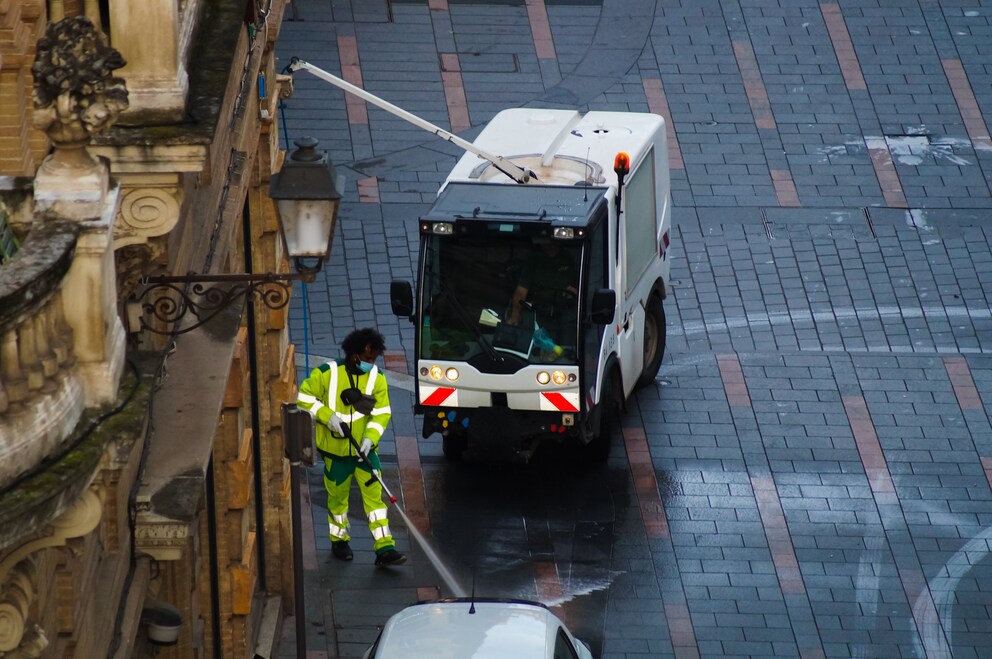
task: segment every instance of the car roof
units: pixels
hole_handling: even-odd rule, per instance
[[[391,617],[383,629],[375,656],[378,659],[545,659],[549,656],[561,621],[543,605],[528,601],[475,600],[472,614],[473,602],[466,599],[457,599],[417,603]]]

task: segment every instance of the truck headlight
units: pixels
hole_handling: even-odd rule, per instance
[[[537,382],[542,385],[547,385],[550,381],[551,377],[549,373],[545,371],[540,371],[536,377]]]

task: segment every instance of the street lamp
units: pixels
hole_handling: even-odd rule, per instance
[[[338,179],[327,152],[317,152],[317,139],[305,137],[295,141],[297,148],[286,159],[281,170],[273,174],[270,181],[270,196],[275,202],[283,242],[297,269],[296,273],[268,273],[196,274],[144,277],[139,281],[143,287],[139,295],[128,304],[129,327],[161,334],[182,334],[197,329],[233,303],[252,296],[273,311],[289,304],[292,281],[313,282],[330,252],[341,196]],[[177,329],[174,325],[190,312],[198,319]],[[146,321],[147,315],[159,322],[153,325]]]
[[[317,273],[330,250],[341,195],[337,189],[335,172],[332,164],[326,153],[319,153],[316,149],[319,141],[310,137],[304,137],[295,141],[297,149],[290,154],[280,171],[271,177],[269,196],[275,201],[278,213],[282,221],[280,226],[288,252],[300,273]]]

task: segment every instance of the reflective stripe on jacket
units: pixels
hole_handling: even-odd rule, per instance
[[[333,412],[339,414],[351,429],[353,437],[359,444],[367,437],[376,448],[391,416],[386,378],[375,365],[368,374],[349,375],[344,364],[330,361],[314,369],[306,380],[300,385],[297,401],[298,406],[309,411],[316,421],[316,445],[321,452],[340,456],[355,455],[356,451],[347,438],[333,432],[327,425]],[[375,404],[371,413],[366,415],[343,403],[341,399],[341,392],[352,387],[352,383],[363,393],[375,397]]]

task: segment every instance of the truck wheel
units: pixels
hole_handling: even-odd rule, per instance
[[[620,406],[617,396],[616,377],[612,375],[606,380],[600,401],[601,409],[595,436],[589,442],[579,448],[579,459],[585,464],[601,464],[607,460],[612,442],[615,429],[620,413]]]
[[[656,295],[651,295],[645,308],[643,369],[636,383],[636,387],[643,387],[653,383],[659,371],[666,345],[667,330],[664,309],[661,299]]]
[[[464,434],[450,432],[442,436],[442,447],[445,457],[452,462],[458,462],[462,459],[468,444],[467,438]]]

